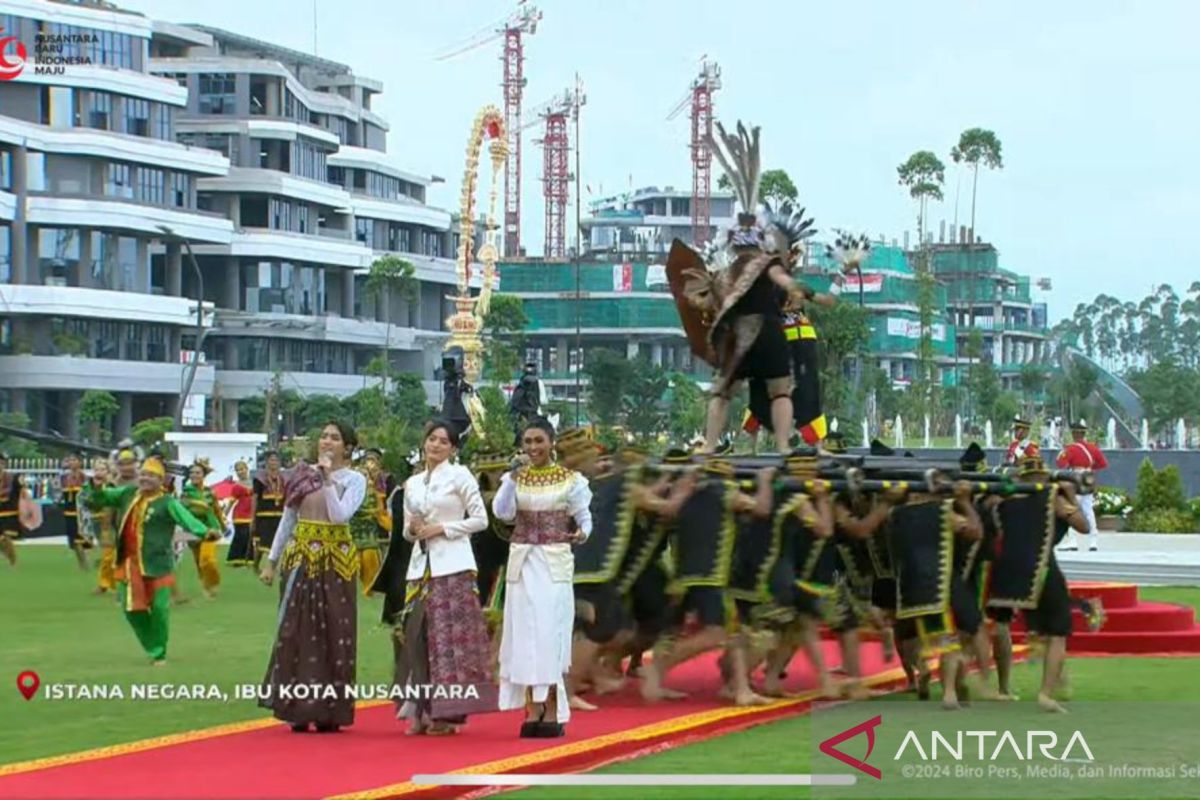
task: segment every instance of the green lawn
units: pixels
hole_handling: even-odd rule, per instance
[[[265,669],[274,625],[276,588],[264,588],[249,571],[224,569],[219,599],[203,600],[191,560],[183,562],[179,581],[192,602],[173,610],[169,665],[156,669],[147,662],[112,597],[91,596],[96,574],[79,572],[65,547],[22,546],[16,570],[0,563],[0,601],[5,611],[0,663],[0,721],[0,763],[14,762],[267,716],[248,702],[174,701],[141,702],[24,700],[13,687],[16,674],[29,668],[39,673],[43,684],[217,683],[228,688],[237,683],[258,683]],[[789,752],[793,770],[807,769],[808,719],[801,717],[609,768],[613,772],[684,772],[727,773],[770,772],[778,768],[779,752]],[[1196,661],[1179,659],[1080,659],[1071,666],[1076,699],[1144,698],[1149,699],[1200,698],[1200,690],[1194,684]],[[387,682],[393,666],[388,632],[378,624],[379,599],[359,602],[359,674],[361,683]],[[644,798],[748,797],[743,789],[635,789]],[[560,791],[530,790],[522,796],[533,798],[601,798],[630,796],[629,789],[592,790],[573,788]],[[1200,588],[1143,590],[1147,599],[1200,605]],[[1018,666],[1017,685],[1022,695],[1032,696],[1037,678],[1034,667]],[[796,788],[755,791],[754,797],[798,797]]]
[[[204,600],[191,558],[181,562],[180,586],[192,602],[172,609],[168,665],[154,668],[145,658],[112,595],[92,596],[96,572],[81,573],[65,546],[18,546],[18,565],[14,570],[0,560],[0,606],[5,610],[0,654],[0,763],[9,763],[227,723],[270,716],[250,701],[47,701],[40,696],[27,703],[14,688],[16,674],[28,669],[38,672],[43,684],[169,684],[216,683],[232,690],[233,684],[260,682],[267,666],[275,620],[277,587],[266,588],[248,570],[223,568],[218,599]],[[389,634],[379,623],[381,599],[359,599],[359,682],[389,682],[394,664]]]

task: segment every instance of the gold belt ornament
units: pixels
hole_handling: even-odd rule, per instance
[[[314,578],[331,569],[345,581],[354,581],[359,571],[358,551],[353,541],[348,525],[309,521],[299,521],[292,537],[286,548],[282,561],[283,568],[289,570],[305,566],[308,577]]]

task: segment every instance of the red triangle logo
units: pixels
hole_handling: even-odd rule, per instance
[[[825,740],[818,745],[821,752],[865,773],[876,779],[882,779],[882,774],[880,770],[866,763],[865,759],[869,758],[874,747],[875,741],[875,728],[881,724],[881,714]],[[848,740],[852,739],[863,733],[867,735],[867,751],[864,759],[860,760],[839,750],[837,746]]]

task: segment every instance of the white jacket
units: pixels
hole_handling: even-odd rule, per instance
[[[419,580],[424,574],[428,561],[432,578],[477,569],[470,540],[471,534],[484,530],[488,524],[487,512],[475,478],[465,466],[443,462],[429,474],[423,471],[410,477],[404,484],[404,538],[415,542],[409,532],[414,518],[443,524],[445,535],[418,542],[413,548],[407,574],[407,580]]]

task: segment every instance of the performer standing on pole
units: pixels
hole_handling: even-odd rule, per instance
[[[1087,441],[1086,436],[1088,428],[1086,421],[1080,420],[1069,427],[1073,441],[1060,452],[1056,460],[1058,467],[1084,470],[1099,471],[1108,467],[1108,461],[1096,443]],[[1098,551],[1098,529],[1094,509],[1094,494],[1080,494],[1077,499],[1080,513],[1084,516],[1088,524],[1089,551]],[[1062,550],[1073,551],[1078,550],[1078,537],[1072,529],[1068,533]]]

